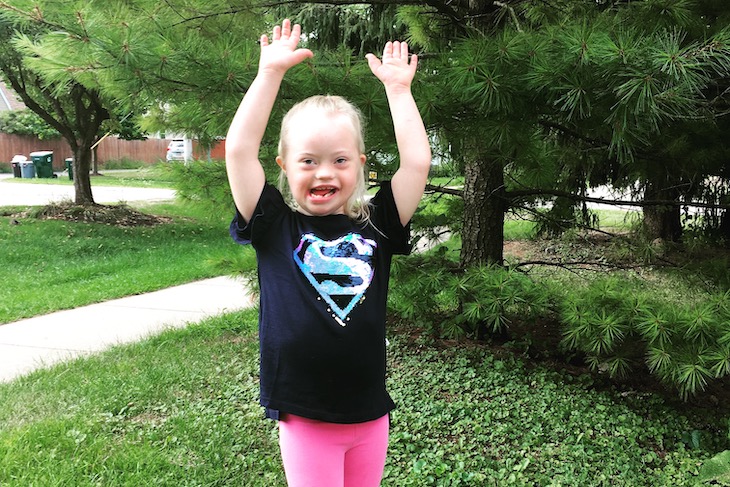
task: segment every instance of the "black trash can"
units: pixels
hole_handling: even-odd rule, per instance
[[[73,158],[71,157],[65,159],[65,166],[68,173],[69,180],[73,180]]]
[[[31,159],[36,169],[37,178],[53,178],[54,176],[52,164],[53,160],[53,151],[38,151],[30,153]]]
[[[27,157],[21,154],[17,154],[12,157],[11,163],[13,174],[15,178],[23,178],[22,168],[22,164],[20,163],[27,161]]]

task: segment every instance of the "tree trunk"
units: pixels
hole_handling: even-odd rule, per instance
[[[671,242],[678,242],[682,235],[682,230],[679,205],[673,206],[645,206],[643,212],[643,228],[647,238],[651,240],[660,239]],[[647,177],[644,201],[658,200],[669,201],[679,201],[679,192],[676,184],[668,174],[654,174]]]
[[[90,181],[91,153],[90,147],[85,147],[77,146],[74,151],[73,167],[75,198],[75,204],[80,205],[92,205],[95,203],[93,198]]]
[[[73,85],[70,91],[70,98],[74,101],[73,105],[75,110],[76,126],[73,132],[75,139],[69,141],[74,153],[74,175],[75,203],[79,205],[94,205],[94,201],[91,189],[90,175],[94,145],[98,139],[97,135],[102,122],[110,117],[109,113],[104,107],[98,92],[84,89],[81,85]]]
[[[92,150],[91,158],[92,162],[92,170],[93,168],[92,174],[95,176],[101,175],[100,174],[98,170],[98,145],[94,145],[94,147]]]
[[[468,156],[465,166],[465,179],[463,196],[464,206],[461,253],[460,258],[461,265],[465,267],[483,264],[502,264],[503,260],[504,215],[506,206],[505,201],[504,177],[502,164],[494,159],[484,156],[477,150],[473,156]]]
[[[720,238],[721,238],[725,241],[726,245],[730,246],[730,210],[724,210],[720,219],[719,230],[718,228]]]

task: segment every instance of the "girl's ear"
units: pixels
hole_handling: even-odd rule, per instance
[[[364,166],[366,162],[366,156],[365,154],[361,154],[360,157],[360,161],[362,166]]]
[[[276,158],[276,162],[279,167],[284,171],[286,171],[285,165],[284,161],[281,156],[277,156]]]

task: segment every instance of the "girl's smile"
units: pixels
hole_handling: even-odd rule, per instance
[[[320,198],[326,198],[335,194],[338,189],[333,187],[327,186],[321,186],[313,189],[309,191],[313,198],[319,197]]]

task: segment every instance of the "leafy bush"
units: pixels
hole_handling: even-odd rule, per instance
[[[123,158],[119,159],[106,161],[100,164],[102,168],[107,170],[130,169],[137,169],[142,168],[149,165],[149,164],[142,161],[135,160],[127,158]]]
[[[60,133],[45,122],[40,116],[28,109],[23,110],[13,110],[0,113],[0,132],[4,133],[28,136],[35,136],[42,140],[52,139],[60,137]]]

